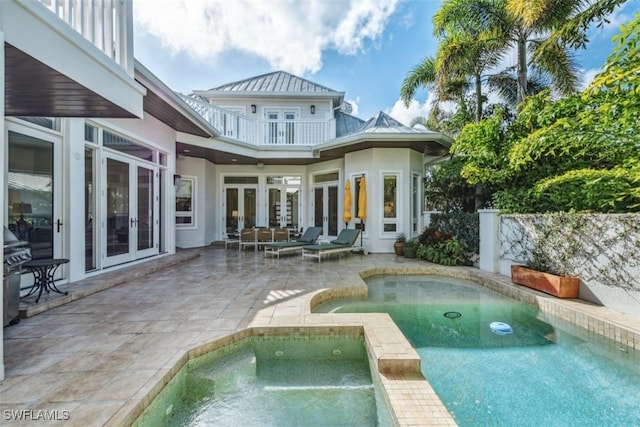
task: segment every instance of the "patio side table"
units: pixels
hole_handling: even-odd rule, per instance
[[[23,264],[23,266],[31,271],[34,277],[34,284],[30,291],[23,298],[27,297],[39,290],[38,296],[36,299],[36,303],[38,303],[44,289],[48,293],[52,291],[65,295],[69,293],[61,291],[54,285],[54,276],[56,271],[60,265],[68,263],[70,259],[60,258],[53,258],[51,259],[42,259],[32,260]]]

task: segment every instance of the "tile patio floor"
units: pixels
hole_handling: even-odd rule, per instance
[[[0,383],[0,425],[17,425],[112,426],[126,424],[125,415],[158,382],[158,378],[183,357],[186,351],[245,328],[255,322],[257,317],[283,307],[295,318],[303,303],[308,303],[310,293],[323,288],[345,288],[363,285],[358,272],[369,268],[408,267],[422,262],[380,254],[367,255],[354,254],[321,262],[301,259],[300,254],[277,259],[265,258],[263,254],[209,246],[197,251],[181,251],[175,255],[63,286],[72,293],[68,297],[50,296],[38,306],[28,307],[31,314],[47,309],[4,330],[5,380]],[[70,420],[56,422],[8,421],[6,410],[69,411]],[[436,424],[452,424],[446,413]],[[71,301],[56,307],[56,301]],[[174,264],[166,269],[162,264]]]
[[[0,383],[0,410],[3,415],[0,424],[6,425],[5,410],[65,410],[70,412],[70,421],[58,421],[58,425],[94,426],[119,424],[119,420],[112,418],[128,401],[148,388],[157,372],[175,363],[187,350],[244,328],[251,323],[258,310],[321,288],[362,285],[356,271],[382,264],[396,264],[405,260],[389,255],[368,255],[354,254],[321,262],[301,259],[300,255],[284,256],[279,259],[265,258],[263,254],[215,247],[198,250],[201,256],[152,273],[112,287],[112,281],[122,281],[134,271],[142,272],[147,266],[143,264],[60,287],[72,293],[66,297],[53,294],[43,296],[39,305],[28,307],[31,314],[46,310],[4,330],[5,380]],[[91,292],[95,289],[108,288],[53,308],[47,308]],[[10,422],[9,425],[45,425],[39,422]],[[154,263],[171,262],[169,256]]]

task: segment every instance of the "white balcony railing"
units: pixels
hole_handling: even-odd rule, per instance
[[[261,143],[265,145],[316,145],[327,141],[329,132],[329,122],[325,121],[310,121],[288,120],[266,120],[260,122],[260,127]]]
[[[330,138],[330,121],[271,120],[260,120],[213,105],[178,93],[177,95],[224,136],[244,142],[256,145],[315,145],[327,142]]]
[[[121,66],[132,78],[134,74],[133,35],[133,19],[132,2],[127,0],[39,0],[43,4],[75,30],[82,35],[115,62]]]
[[[248,143],[256,144],[256,139],[255,134],[256,130],[255,125],[255,120],[242,114],[234,112],[182,94],[178,93],[176,94],[224,136]]]

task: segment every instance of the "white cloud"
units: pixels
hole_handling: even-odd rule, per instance
[[[581,80],[579,84],[579,90],[583,90],[587,88],[592,81],[593,81],[595,76],[602,71],[600,68],[593,68],[586,70],[582,70],[581,75]]]
[[[136,29],[157,36],[172,53],[185,52],[195,58],[204,59],[214,58],[224,52],[239,51],[265,59],[275,69],[281,69],[297,74],[313,73],[322,67],[322,52],[327,49],[334,49],[343,54],[354,54],[362,50],[367,40],[376,41],[382,34],[389,18],[394,12],[399,0],[346,0],[340,1],[308,0],[300,1],[278,0],[136,0],[133,4]]]
[[[606,17],[607,22],[603,22],[600,27],[593,25],[591,29],[596,39],[601,38],[610,39],[612,35],[618,33],[621,25],[625,24],[633,20],[633,11],[627,11],[624,7],[616,9],[611,15]]]
[[[408,107],[405,106],[404,101],[398,99],[390,110],[386,110],[385,112],[398,121],[408,126],[413,119],[417,117],[428,117],[431,100],[429,99],[423,103],[416,100],[412,99]]]

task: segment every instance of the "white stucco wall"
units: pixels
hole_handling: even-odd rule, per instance
[[[398,233],[403,233],[407,236],[411,236],[411,178],[413,172],[421,175],[422,165],[422,155],[409,149],[377,148],[348,153],[345,157],[345,176],[353,178],[364,173],[367,179],[367,208],[368,218],[365,224],[364,245],[369,252],[393,253],[393,245]],[[397,191],[397,203],[398,227],[396,232],[383,232],[383,177],[384,173],[398,174]],[[355,219],[354,224],[360,220]]]
[[[204,159],[189,157],[181,157],[176,160],[176,173],[184,178],[195,178],[194,211],[194,224],[187,226],[176,226],[176,247],[182,248],[201,247],[210,243],[207,239],[206,231],[207,227],[206,223],[212,220],[207,217],[207,179],[208,161]]]
[[[640,221],[640,215],[608,215],[590,215],[592,221],[600,225],[598,230],[592,227],[587,228],[588,235],[579,236],[580,246],[576,256],[568,258],[570,274],[580,278],[579,299],[599,304],[620,312],[637,316],[640,311],[640,288],[638,288],[640,269],[637,264],[637,256],[629,251],[640,239],[637,225]],[[480,235],[480,269],[487,271],[497,271],[501,274],[510,277],[511,264],[524,265],[529,261],[521,248],[533,246],[533,242],[510,215],[500,216],[497,210],[481,212]],[[636,224],[635,227],[629,227],[628,224]]]
[[[346,226],[342,218],[344,210],[344,187],[347,179],[353,179],[365,173],[367,180],[367,216],[362,242],[369,252],[392,253],[395,240],[400,231],[411,237],[411,181],[414,173],[421,177],[423,160],[421,154],[409,149],[378,148],[359,151],[347,154],[344,159],[336,159],[304,166],[286,165],[265,165],[261,167],[254,165],[214,165],[205,160],[186,157],[182,157],[176,162],[177,175],[196,177],[196,223],[194,227],[176,227],[176,246],[181,247],[197,247],[207,245],[214,241],[221,241],[227,236],[223,221],[225,213],[223,190],[224,176],[231,175],[257,176],[257,226],[266,226],[268,198],[266,176],[297,175],[302,176],[301,207],[301,227],[307,228],[314,225],[314,175],[338,172],[338,232]],[[397,192],[398,231],[383,233],[382,211],[382,177],[384,173],[393,173],[398,175]],[[360,221],[357,217],[355,202],[348,228],[355,228]],[[418,217],[419,231],[423,227],[420,213]],[[422,188],[420,179],[420,193]]]

